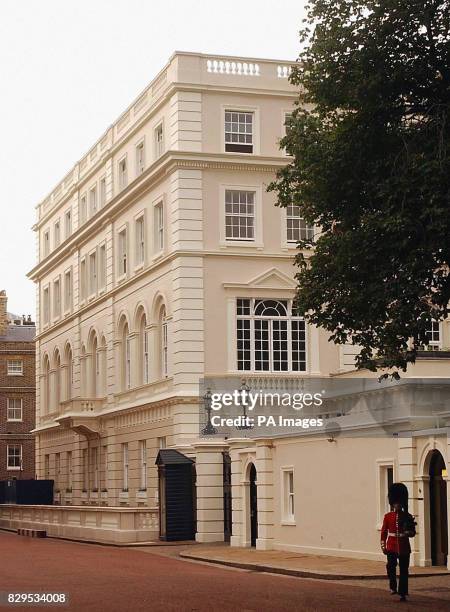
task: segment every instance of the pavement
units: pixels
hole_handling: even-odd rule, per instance
[[[275,573],[293,576],[336,580],[367,579],[386,579],[386,568],[384,562],[346,558],[342,557],[313,555],[280,551],[269,551],[225,546],[220,544],[212,546],[198,546],[185,550],[181,550],[179,554],[183,558],[228,566],[255,571]],[[413,576],[429,577],[441,575],[450,577],[450,573],[445,567],[412,567],[409,574]]]
[[[289,612],[293,610],[312,611],[363,611],[385,612],[387,607],[396,607],[398,599],[390,596],[385,581],[375,580],[375,586],[367,586],[371,581],[350,582],[291,577],[220,566],[203,561],[183,560],[176,556],[188,550],[200,550],[203,546],[156,546],[137,548],[121,548],[47,538],[43,539],[29,538],[0,531],[0,594],[13,593],[65,593],[70,601],[60,609],[78,612],[125,612],[129,610],[136,612],[210,612],[214,610],[222,612]],[[450,585],[448,576],[436,576],[411,580],[411,599],[400,607],[405,610],[432,611],[450,610]],[[31,607],[10,604],[11,608],[24,612]],[[45,605],[40,609],[49,610],[60,607],[56,605]]]

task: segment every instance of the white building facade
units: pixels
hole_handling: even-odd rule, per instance
[[[38,307],[36,460],[38,477],[55,480],[55,503],[72,509],[74,528],[61,524],[59,533],[103,539],[102,533],[114,540],[114,529],[127,531],[128,540],[158,537],[159,497],[155,459],[160,448],[173,448],[196,460],[196,539],[203,542],[223,540],[228,501],[224,498],[224,455],[230,459],[231,544],[379,558],[378,531],[389,479],[402,477],[418,499],[418,476],[425,477],[431,457],[422,449],[440,449],[446,465],[450,457],[446,426],[415,438],[369,440],[351,439],[331,444],[324,435],[262,439],[207,439],[199,437],[199,378],[237,376],[255,381],[340,375],[353,369],[354,348],[332,346],[326,335],[297,317],[291,306],[295,291],[293,259],[297,240],[311,233],[295,206],[280,210],[266,187],[288,159],[278,146],[297,95],[288,81],[289,62],[175,53],[161,72],[37,208],[36,235],[39,261],[29,275],[36,282]],[[343,521],[352,506],[347,468],[361,485],[370,508],[361,522],[360,536],[350,522],[343,530],[329,518],[329,504],[340,498]],[[438,349],[412,368],[411,375],[448,377],[447,354]],[[414,558],[416,563],[431,564],[430,526],[422,524],[423,545]],[[450,346],[449,324],[439,323],[432,338],[436,349]],[[257,531],[252,534],[250,496],[258,494]],[[329,497],[314,498],[314,488],[319,478]]]

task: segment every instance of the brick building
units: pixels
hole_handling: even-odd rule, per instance
[[[0,480],[15,478],[20,479],[35,478],[35,461],[34,438],[31,432],[35,426],[35,325],[31,318],[17,317],[7,312],[7,297],[5,291],[0,291]]]

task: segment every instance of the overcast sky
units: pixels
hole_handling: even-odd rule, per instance
[[[35,205],[45,196],[164,65],[174,50],[295,60],[299,50],[298,33],[304,11],[304,0],[227,0],[222,2],[174,0],[0,0],[0,175],[1,179],[0,256],[1,268],[0,289],[6,289],[8,296],[8,310],[17,314],[35,313],[35,292],[33,284],[25,277],[36,261],[34,232],[30,229],[35,220]]]

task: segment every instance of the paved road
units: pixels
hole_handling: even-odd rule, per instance
[[[48,539],[31,539],[0,531],[0,592],[67,592],[70,599],[70,605],[59,609],[79,612],[90,611],[127,612],[144,611],[241,611],[270,612],[300,610],[381,611],[391,607],[407,610],[450,610],[449,601],[436,597],[430,598],[423,595],[414,596],[408,604],[395,604],[385,590],[332,582],[294,578],[221,568],[216,566],[179,560],[170,555],[162,555],[136,549],[122,549]],[[30,611],[34,608],[20,606],[14,609]],[[58,606],[44,606],[47,611]]]

